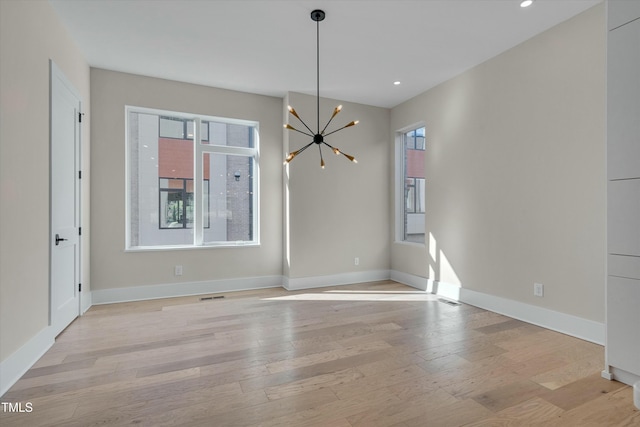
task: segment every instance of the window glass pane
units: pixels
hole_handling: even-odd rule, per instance
[[[229,242],[248,242],[254,240],[254,182],[253,175],[254,163],[252,157],[207,153],[203,154],[204,172],[209,171],[209,197],[205,198],[204,209],[205,223],[209,223],[209,228],[204,231],[204,243]]]
[[[411,213],[415,211],[415,185],[413,179],[406,179],[406,190],[405,188],[406,199],[405,208],[408,213]]]
[[[425,128],[420,128],[402,134],[403,170],[403,188],[399,190],[404,192],[404,198],[402,218],[402,240],[412,242],[425,243],[425,209],[426,205],[425,194]]]
[[[183,209],[184,209],[182,192],[170,191],[161,190],[160,195],[160,228],[184,228],[184,222]]]
[[[179,118],[161,117],[159,122],[160,132],[160,136],[164,138],[172,138],[183,139],[184,137],[185,126],[184,125],[184,120]]]
[[[184,186],[184,180],[182,179],[178,179],[160,178],[160,188],[165,189],[178,189],[182,190]]]
[[[130,214],[130,246],[150,246],[183,245],[193,244],[193,232],[188,213],[189,201],[186,189],[186,181],[193,181],[193,141],[175,138],[178,134],[176,123],[184,130],[184,121],[179,118],[130,111],[128,123],[130,180],[129,184],[130,194],[129,206]],[[165,136],[160,135],[163,129],[162,123],[165,123]]]
[[[425,213],[425,179],[415,179],[416,195],[415,212],[421,213]]]
[[[188,139],[192,140],[194,137],[194,132],[193,134],[194,128],[194,121],[192,120],[187,120],[186,123],[187,128],[186,131],[186,139]]]
[[[209,122],[205,121],[202,121],[201,124],[201,138],[204,143],[208,142],[209,140]]]
[[[208,130],[206,140],[203,136],[202,144],[240,147],[249,148],[255,148],[254,139],[254,127],[240,124],[236,124],[216,122],[208,122]]]

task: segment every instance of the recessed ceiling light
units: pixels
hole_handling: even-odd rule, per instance
[[[401,82],[399,81],[394,81],[393,84],[396,85],[396,86],[401,84]]]
[[[533,4],[533,0],[523,0],[522,2],[521,0],[520,6],[523,8],[527,7]]]

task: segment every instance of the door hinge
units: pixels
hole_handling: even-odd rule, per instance
[[[78,179],[82,179],[82,172],[80,171],[78,171]]]
[[[82,285],[80,282],[78,285],[78,291],[81,292],[82,290]]]
[[[79,112],[78,115],[78,120],[80,124],[82,121],[82,116],[84,116],[84,113]]]
[[[82,229],[83,228],[79,227],[79,236],[83,235],[82,234]]]

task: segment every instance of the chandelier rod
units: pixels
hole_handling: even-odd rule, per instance
[[[319,90],[320,86],[319,77],[320,69],[319,62],[320,58],[319,51],[319,25],[320,19],[316,20],[317,28],[317,132],[315,133],[320,134],[320,103]]]

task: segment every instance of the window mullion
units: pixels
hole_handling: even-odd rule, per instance
[[[193,190],[194,212],[194,245],[199,246],[203,245],[203,213],[202,190],[204,174],[203,173],[203,162],[201,138],[201,121],[199,117],[194,118],[194,136],[193,140],[194,146],[194,186]]]

